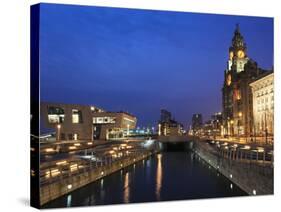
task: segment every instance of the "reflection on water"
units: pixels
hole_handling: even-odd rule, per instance
[[[125,168],[98,181],[90,184],[69,194],[44,205],[45,208],[56,207],[64,207],[90,205],[115,204],[122,203],[144,202],[203,198],[221,197],[242,196],[246,194],[222,175],[218,174],[216,170],[211,167],[206,163],[190,152],[163,152],[163,153],[155,155],[145,160],[143,160],[129,167]]]
[[[101,189],[102,191],[103,187],[104,179],[102,179],[100,181]]]
[[[127,172],[125,176],[124,187],[124,203],[129,203],[130,188],[129,187],[129,173]]]
[[[71,205],[71,194],[67,196],[67,207],[70,207]]]
[[[162,156],[163,155],[159,154],[157,156],[157,167],[156,182],[156,196],[158,201],[161,200],[160,195],[162,183],[162,161],[161,163]]]

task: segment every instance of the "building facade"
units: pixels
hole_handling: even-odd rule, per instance
[[[193,135],[197,135],[200,134],[201,130],[202,132],[203,122],[202,114],[193,114],[192,119],[192,124],[191,129],[192,127],[192,133]]]
[[[212,122],[213,135],[218,136],[222,136],[223,134],[222,135],[223,129],[223,124],[222,113],[220,112],[216,112],[218,113],[213,114],[211,118]]]
[[[162,109],[160,112],[160,119],[158,123],[158,135],[167,136],[178,135],[182,135],[183,133],[183,125],[180,123],[171,118],[171,114],[169,111]]]
[[[108,112],[100,108],[94,106],[73,104],[68,104],[46,103],[44,102],[40,104],[40,117],[41,121],[40,126],[41,128],[52,129],[55,131],[56,136],[56,140],[60,141],[69,140],[105,140],[113,138],[123,138],[128,134],[129,130],[135,128],[137,120],[135,116],[124,112]]]
[[[161,109],[160,114],[161,112],[160,117],[160,122],[168,122],[172,119],[171,112],[168,111],[164,109]]]
[[[183,125],[173,120],[169,121],[171,122],[165,122],[159,123],[159,130],[160,128],[159,135],[169,136],[180,135],[184,134],[183,133]]]
[[[101,113],[97,113],[93,114],[94,139],[116,139],[125,137],[130,135],[130,130],[136,128],[136,121],[137,123],[136,117],[132,116],[132,115],[125,112],[99,112]]]
[[[251,83],[250,86],[252,90],[253,98],[253,118],[254,122],[253,129],[255,136],[262,137],[266,138],[262,140],[266,142],[268,142],[267,137],[271,140],[273,139],[274,131],[274,74],[275,73],[271,72]]]
[[[201,135],[212,137],[218,137],[222,136],[223,124],[222,113],[220,112],[218,112],[212,115],[210,120],[206,121],[203,125],[201,132]]]
[[[249,58],[247,54],[247,47],[243,37],[240,32],[239,25],[237,25],[234,34],[231,45],[229,49],[229,58],[227,63],[227,67],[224,73],[224,81],[222,90],[223,126],[223,135],[243,137],[249,137],[253,136],[253,113],[252,92],[249,84],[262,75],[266,71],[259,68],[256,62]]]

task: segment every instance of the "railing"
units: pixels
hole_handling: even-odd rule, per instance
[[[103,167],[109,167],[122,162],[129,160],[134,160],[139,157],[155,152],[158,148],[156,144],[150,148],[145,148],[140,145],[137,145],[132,148],[119,148],[113,154],[108,150],[114,147],[107,147],[106,149],[102,149],[98,150],[98,148],[84,149],[77,150],[66,154],[67,156],[58,160],[53,160],[45,162],[40,165],[40,185],[43,186],[49,185],[59,181],[63,181],[82,174],[91,172],[99,169]],[[56,156],[53,152],[51,156]],[[56,153],[59,157],[60,153]]]
[[[40,182],[42,186],[44,185],[51,184],[57,181],[62,181],[68,178],[92,171],[97,170],[102,167],[109,166],[111,166],[121,161],[129,160],[133,160],[134,158],[138,157],[147,153],[149,151],[141,153],[142,152],[132,154],[122,157],[115,159],[111,157],[103,157],[102,156],[101,161],[91,161],[82,160],[78,159],[69,161],[67,163],[60,165],[53,165],[41,170],[40,178]]]
[[[253,152],[249,149],[243,149],[219,148],[215,145],[212,145],[206,142],[198,141],[200,142],[195,142],[195,152],[201,157],[209,164],[235,183],[239,186],[245,191],[249,194],[273,194],[273,153],[272,155],[267,152]]]

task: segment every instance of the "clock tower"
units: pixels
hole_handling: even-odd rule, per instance
[[[244,71],[244,67],[246,63],[247,63],[249,59],[247,56],[247,47],[243,37],[240,32],[240,29],[238,24],[237,23],[233,38],[232,39],[232,44],[229,49],[229,55],[228,66],[227,68],[229,72],[232,69],[237,73]]]
[[[234,33],[229,50],[229,54],[227,62],[227,67],[224,72],[224,81],[222,90],[223,122],[223,135],[235,136],[240,137],[248,137],[252,135],[252,128],[251,130],[252,122],[252,97],[251,90],[249,84],[263,72],[263,69],[258,68],[257,63],[248,57],[247,52],[247,47],[243,37],[240,31],[239,25],[237,23]]]

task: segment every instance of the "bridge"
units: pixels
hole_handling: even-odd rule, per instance
[[[181,143],[186,142],[193,141],[197,139],[198,138],[194,136],[184,135],[172,135],[170,136],[159,136],[155,139],[158,139],[156,140],[162,143]]]

